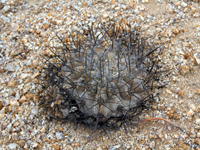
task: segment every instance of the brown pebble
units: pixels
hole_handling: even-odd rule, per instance
[[[176,112],[173,116],[174,119],[178,120],[179,118],[178,112],[177,114]]]
[[[20,106],[22,104],[26,101],[26,97],[24,96],[22,96],[19,100]]]
[[[194,141],[195,144],[200,145],[200,139],[196,138]]]
[[[159,138],[163,138],[165,136],[161,133],[159,134],[158,135]]]
[[[200,94],[200,89],[197,89],[196,92],[198,94]]]
[[[6,34],[9,35],[10,33],[10,31],[6,31]]]
[[[174,115],[175,110],[169,110],[167,113],[167,115],[171,118],[173,118],[173,113]]]
[[[50,28],[49,27],[49,25],[47,24],[43,24],[43,28],[46,29]]]
[[[178,93],[178,95],[182,97],[184,93],[183,89],[182,91],[181,89]]]
[[[6,72],[5,71],[4,69],[1,65],[0,67],[0,73]]]
[[[111,3],[111,5],[115,4],[115,0],[112,0]]]
[[[9,87],[14,88],[16,83],[16,81],[10,81],[8,84]]]
[[[189,67],[184,65],[185,66],[181,66],[180,68],[180,72],[183,76],[184,75],[189,72]]]
[[[59,126],[57,129],[57,130],[62,131],[63,131],[63,128]]]
[[[187,112],[187,116],[193,116],[194,114],[194,113],[191,109]]]
[[[189,52],[184,54],[184,59],[188,59],[190,57],[190,53]]]
[[[172,30],[172,31],[176,36],[179,32],[179,29],[174,27]]]
[[[134,3],[130,3],[129,5],[131,9],[132,8],[134,7]]]
[[[80,147],[80,142],[78,142],[73,145],[76,147]]]
[[[56,150],[60,150],[60,146],[58,144],[54,144],[56,145],[53,145],[54,149]]]
[[[0,111],[4,106],[4,105],[2,101],[0,101]]]
[[[18,121],[14,123],[13,126],[14,127],[20,126],[19,125],[20,123]]]
[[[34,74],[33,77],[34,78],[38,77],[40,73],[38,72]]]

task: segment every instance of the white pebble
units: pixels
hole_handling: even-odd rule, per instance
[[[200,126],[200,118],[196,119],[196,124],[199,124]]]
[[[35,115],[38,113],[38,109],[37,108],[33,108],[35,109],[32,109],[31,113]]]
[[[193,116],[194,114],[193,110],[191,109],[187,112],[187,116]]]
[[[9,149],[13,150],[17,149],[18,145],[15,143],[10,143],[8,146]]]
[[[182,7],[186,7],[187,5],[187,3],[183,2],[181,4]]]
[[[197,112],[197,109],[195,105],[194,104],[190,104],[189,106],[193,111]]]
[[[64,135],[62,132],[56,132],[56,138],[59,140],[63,139]]]
[[[11,7],[8,5],[7,5],[3,7],[3,12],[6,13],[10,11],[11,11]]]
[[[12,71],[10,72],[15,71],[16,67],[12,64],[7,64],[4,69],[8,71]]]
[[[13,106],[19,106],[19,104],[17,100],[10,100],[10,105]]]
[[[134,12],[135,14],[139,14],[141,12],[137,9],[135,9]]]

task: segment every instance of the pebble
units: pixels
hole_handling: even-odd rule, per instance
[[[53,146],[55,150],[60,150],[61,149],[59,145],[58,144],[56,144],[54,145]]]
[[[187,113],[187,116],[193,116],[194,114],[194,113],[191,108]]]
[[[195,105],[194,104],[190,104],[189,107],[195,112],[197,112],[197,109]]]
[[[15,150],[20,146],[15,143],[10,143],[8,146],[9,149],[11,150]]]
[[[11,7],[9,5],[5,5],[7,6],[4,6],[2,10],[3,10],[3,13],[7,13],[11,11]]]
[[[35,115],[37,115],[38,111],[38,108],[35,108],[31,110],[31,113]]]
[[[0,8],[1,10],[4,6],[4,4],[0,2]]]
[[[196,120],[196,124],[199,125],[200,125],[200,118],[197,118]]]
[[[19,28],[18,24],[16,23],[12,23],[11,25],[12,31],[17,31]]]
[[[200,138],[200,132],[197,133],[197,138]]]
[[[0,101],[0,111],[4,106],[4,105],[2,101]]]
[[[17,100],[10,100],[10,105],[13,106],[19,106],[19,104]]]
[[[64,135],[62,132],[56,132],[56,138],[59,140],[63,139]]]
[[[180,90],[178,93],[178,95],[182,97],[184,93],[184,90]]]
[[[200,89],[197,89],[196,92],[198,94],[200,94]]]
[[[200,65],[200,52],[196,53],[195,52],[194,57],[198,65]]]
[[[181,6],[184,7],[188,6],[187,5],[187,3],[183,2],[181,2]]]
[[[14,72],[16,68],[16,66],[12,64],[7,64],[4,69],[7,71]]]
[[[175,27],[172,29],[172,31],[174,34],[178,34],[179,33],[179,29]]]

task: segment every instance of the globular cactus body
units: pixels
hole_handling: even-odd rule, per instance
[[[41,103],[52,108],[56,108],[58,112],[62,112],[62,118],[68,119],[77,123],[84,123],[90,125],[106,124],[111,127],[115,127],[117,122],[122,119],[129,120],[144,109],[148,107],[153,100],[153,95],[151,91],[156,80],[158,80],[159,74],[155,59],[151,55],[159,48],[155,46],[149,47],[145,40],[140,37],[139,33],[136,29],[132,30],[128,28],[123,28],[115,24],[108,27],[101,25],[97,27],[92,26],[87,28],[84,33],[77,32],[76,35],[71,38],[70,42],[66,43],[59,37],[58,37],[64,45],[61,51],[57,50],[53,52],[57,60],[61,60],[57,63],[53,63],[49,61],[47,67],[43,68],[43,72],[46,76],[45,87],[45,92],[43,93]]]

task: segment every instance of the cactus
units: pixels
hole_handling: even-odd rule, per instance
[[[157,45],[150,46],[145,39],[141,37],[140,30],[136,29],[131,30],[130,26],[121,26],[116,23],[108,25],[101,24],[89,26],[81,32],[77,31],[71,35],[70,40],[65,40],[57,35],[57,37],[64,46],[60,49],[51,49],[52,56],[55,60],[51,61],[45,57],[46,61],[45,67],[41,71],[43,77],[41,81],[44,89],[42,93],[40,93],[40,104],[47,109],[50,116],[59,120],[65,120],[74,122],[76,124],[84,124],[88,126],[93,127],[95,131],[103,127],[103,130],[110,128],[117,128],[132,120],[144,110],[150,108],[154,98],[153,90],[157,86],[155,83],[159,82],[159,78],[162,73],[159,69],[157,59],[152,55],[161,47]]]

